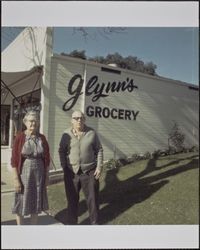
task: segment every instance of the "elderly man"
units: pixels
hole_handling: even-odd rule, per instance
[[[93,129],[85,125],[85,119],[84,114],[80,111],[75,111],[72,115],[72,127],[66,130],[63,134],[60,142],[59,149],[60,160],[64,173],[64,178],[66,195],[68,203],[68,213],[69,224],[77,224],[78,220],[78,212],[79,194],[81,187],[86,199],[89,212],[90,222],[92,226],[98,224],[98,214],[99,206],[98,202],[99,184],[99,178],[101,174],[103,161],[103,150],[97,134]]]

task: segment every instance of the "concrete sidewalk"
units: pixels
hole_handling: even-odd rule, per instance
[[[16,225],[15,215],[11,212],[12,203],[14,199],[14,192],[12,176],[11,168],[5,163],[2,163],[1,166],[1,225]],[[44,212],[39,215],[38,224],[39,225],[64,225],[58,221],[52,216],[45,212],[44,214]],[[26,225],[30,224],[30,218],[26,216],[24,221]]]
[[[13,200],[14,192],[4,192],[2,193],[1,194],[1,225],[16,225],[15,215],[11,213],[11,208]],[[55,218],[51,216],[44,212],[40,214],[38,218],[38,225],[63,225],[63,224],[54,219]],[[25,217],[24,221],[25,225],[30,225],[30,217]]]

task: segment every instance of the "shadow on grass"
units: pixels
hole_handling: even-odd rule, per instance
[[[178,163],[182,160],[186,160],[186,158],[174,161],[170,163],[157,168],[156,166],[157,156],[149,160],[146,167],[144,171],[125,180],[126,181],[121,181],[117,178],[117,174],[120,169],[115,169],[108,171],[105,180],[106,184],[104,189],[100,193],[100,203],[108,204],[100,210],[100,224],[105,224],[114,219],[131,207],[136,204],[142,202],[147,199],[153,194],[159,190],[165,185],[171,181],[168,178],[177,174],[197,168],[198,168],[198,159],[192,159],[197,156],[189,157],[191,160],[188,164],[181,165],[174,168],[158,174],[153,176],[145,176],[155,171]],[[87,219],[79,223],[83,225],[88,223],[88,219]]]
[[[113,220],[128,209],[134,205],[142,202],[147,199],[162,188],[162,187],[170,182],[169,178],[177,174],[197,168],[198,168],[198,159],[194,159],[199,155],[194,155],[187,158],[182,158],[172,161],[167,164],[157,167],[156,164],[158,158],[156,156],[148,161],[145,169],[139,173],[123,181],[121,181],[117,178],[117,174],[120,168],[113,169],[106,172],[105,183],[105,187],[100,193],[100,204],[107,204],[102,208],[100,210],[100,219],[99,224],[103,225]],[[67,225],[68,223],[67,208],[59,212],[55,215],[55,219],[59,220],[62,223]],[[191,159],[191,161],[187,164],[180,165],[161,173],[156,174],[154,172],[179,163],[184,160],[188,160]],[[82,200],[79,205],[79,216],[84,213],[87,209],[86,202]],[[89,217],[78,223],[81,225],[89,225]],[[154,176],[145,176],[151,173],[154,173]]]
[[[66,209],[68,208],[64,209],[60,211],[54,216],[56,220],[58,220],[59,221],[65,225],[67,225],[71,224],[72,225],[70,222],[70,219],[68,213],[68,209]],[[84,212],[88,210],[87,209],[86,201],[85,200],[81,202],[80,201],[78,215],[79,216],[84,213]],[[86,224],[84,225],[88,225],[89,223],[89,218],[87,218],[84,223]]]

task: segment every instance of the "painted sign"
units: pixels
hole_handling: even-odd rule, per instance
[[[134,80],[131,78],[127,78],[123,81],[114,81],[105,83],[103,82],[99,82],[99,78],[96,74],[90,78],[86,84],[85,93],[86,96],[92,96],[91,101],[95,102],[101,98],[106,98],[112,93],[116,92],[118,93],[127,91],[132,92],[139,87],[134,84]],[[128,120],[135,120],[139,113],[139,111],[120,109],[122,108],[116,108],[110,109],[107,107],[92,106],[88,106],[86,109],[86,113],[88,117],[105,118],[119,119]],[[79,96],[83,94],[82,89],[84,81],[80,74],[75,74],[70,80],[68,86],[68,92],[71,97],[64,103],[63,108],[64,111],[67,111],[73,108],[77,101]]]

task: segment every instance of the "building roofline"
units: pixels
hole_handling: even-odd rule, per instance
[[[199,88],[198,85],[197,85],[190,83],[185,82],[178,80],[176,80],[160,76],[155,75],[151,75],[140,72],[135,71],[126,69],[123,69],[119,67],[111,66],[109,65],[96,62],[90,61],[86,59],[77,58],[65,55],[61,55],[54,53],[53,52],[52,58],[54,58],[64,60],[68,60],[73,62],[77,62],[85,64],[97,66],[101,67],[105,67],[106,66],[108,68],[118,70],[122,72],[135,74],[136,75],[145,77],[157,80],[162,80],[181,85],[185,86],[189,86],[200,89]]]

